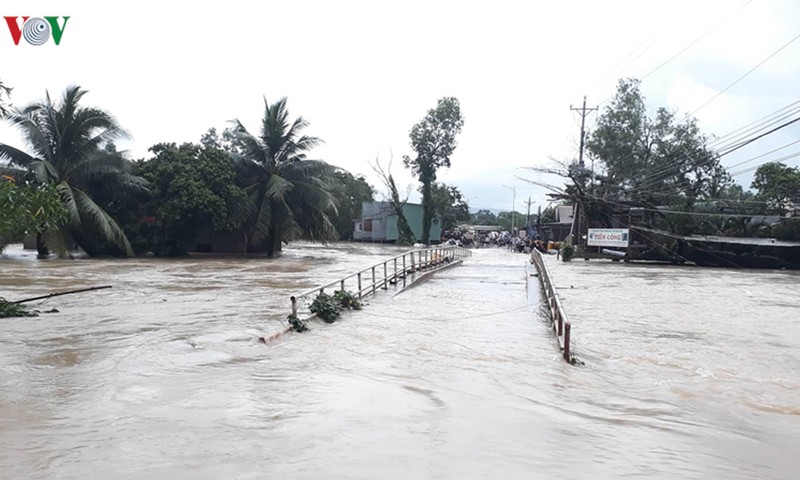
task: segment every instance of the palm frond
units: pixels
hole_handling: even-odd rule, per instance
[[[259,243],[265,239],[270,233],[272,226],[272,203],[267,195],[261,195],[261,202],[259,203],[253,226],[251,238],[251,242],[255,244]]]
[[[284,200],[287,193],[292,189],[293,185],[291,182],[278,175],[271,175],[266,186],[265,197],[275,200]]]
[[[264,146],[260,143],[259,139],[248,132],[241,122],[238,120],[233,120],[234,126],[234,133],[238,139],[242,142],[244,153],[240,156],[235,154],[234,159],[247,160],[262,165],[267,165],[268,161]]]
[[[50,159],[52,155],[52,149],[50,129],[39,105],[33,104],[21,110],[16,107],[6,115],[5,120],[21,132],[26,141],[28,149],[34,154],[33,156]]]
[[[29,154],[21,150],[6,144],[0,142],[0,161],[4,161],[16,166],[24,168],[29,168],[36,159]]]
[[[73,189],[75,199],[83,218],[91,219],[91,221],[100,231],[104,235],[105,239],[116,245],[129,256],[133,256],[134,253],[126,236],[122,230],[113,218],[93,201],[89,196],[82,191],[77,189]]]
[[[78,228],[81,223],[81,217],[79,208],[72,187],[65,181],[61,181],[56,187],[61,197],[63,205],[66,209],[69,222],[72,226]]]

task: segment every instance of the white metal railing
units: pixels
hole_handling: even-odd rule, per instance
[[[550,314],[553,321],[553,327],[556,334],[559,345],[563,352],[563,358],[568,362],[572,363],[573,361],[570,350],[570,342],[571,324],[563,308],[561,300],[557,293],[556,288],[553,283],[552,278],[541,253],[534,248],[531,252],[531,261],[536,267],[544,289]]]
[[[353,293],[360,299],[367,295],[374,294],[380,289],[386,290],[390,284],[394,284],[401,279],[405,281],[407,276],[454,261],[472,256],[472,252],[464,247],[456,246],[435,246],[427,248],[411,250],[395,256],[359,271],[325,284],[305,291],[290,297],[293,315],[297,315],[297,300],[306,300],[312,295],[322,293],[327,289],[336,288],[340,291],[355,287]]]

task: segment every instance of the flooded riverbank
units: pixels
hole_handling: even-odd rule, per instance
[[[241,478],[616,478],[622,476],[657,478],[790,478],[798,468],[800,336],[795,323],[798,278],[784,272],[732,272],[576,262],[553,266],[573,326],[574,351],[587,365],[577,368],[563,363],[536,299],[526,297],[525,256],[498,249],[480,249],[461,266],[435,274],[430,280],[396,297],[384,293],[368,300],[369,305],[332,325],[314,324],[307,334],[292,333],[266,346],[255,339],[278,328],[289,309],[288,296],[383,260],[403,250],[381,245],[301,245],[291,245],[280,259],[87,260],[39,262],[12,252],[0,261],[0,295],[11,299],[84,286],[112,283],[113,289],[52,299],[38,308],[59,308],[60,312],[31,319],[3,319],[0,351],[0,478],[28,479]],[[769,317],[781,335],[768,334],[762,315]]]

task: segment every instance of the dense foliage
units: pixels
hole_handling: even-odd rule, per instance
[[[443,231],[450,230],[461,224],[468,223],[470,219],[469,207],[462,194],[456,186],[450,186],[440,182],[436,182],[431,185],[431,203],[436,217],[440,219]]]
[[[67,212],[62,204],[58,190],[53,185],[19,185],[9,176],[0,177],[0,253],[8,243],[20,240],[27,235],[58,229],[67,219]]]
[[[207,226],[213,231],[228,231],[240,227],[242,222],[241,207],[245,197],[243,191],[236,183],[236,173],[233,160],[222,150],[213,146],[209,147],[186,143],[179,146],[172,144],[158,144],[149,149],[155,156],[147,161],[138,161],[134,170],[150,183],[150,195],[139,208],[137,248],[165,255],[181,255],[186,253],[187,243],[202,228]]]
[[[765,201],[770,208],[781,214],[800,211],[800,167],[790,167],[778,162],[771,162],[760,166],[756,171],[751,187],[757,190],[756,198]]]
[[[648,115],[645,99],[641,93],[638,79],[620,80],[616,95],[598,119],[597,126],[589,137],[587,144],[588,152],[597,162],[596,183],[589,186],[588,196],[639,201],[649,205],[678,204],[690,206],[699,201],[714,197],[720,190],[732,184],[730,176],[720,164],[718,156],[708,145],[708,139],[701,134],[694,118],[688,117],[678,121],[673,113],[664,108],[658,108],[653,116]]]
[[[76,86],[69,86],[60,100],[53,101],[48,93],[44,99],[22,108],[12,107],[4,118],[21,132],[27,143],[28,152],[0,142],[0,155],[14,166],[25,169],[32,180],[39,184],[55,186],[67,211],[67,221],[46,232],[51,243],[56,240],[61,247],[71,239],[91,254],[100,250],[102,240],[116,247],[112,253],[122,255],[132,255],[133,251],[127,237],[118,224],[94,198],[94,192],[101,186],[119,193],[144,189],[146,182],[130,173],[131,163],[113,149],[113,141],[122,138],[127,138],[127,134],[110,114],[100,109],[80,106],[80,101],[87,92]],[[47,253],[43,248],[39,253]]]
[[[356,176],[342,169],[337,169],[333,174],[333,180],[330,184],[331,192],[338,206],[337,212],[331,218],[340,240],[352,240],[354,225],[353,220],[361,216],[363,202],[374,201],[375,190],[367,182],[363,176]]]
[[[445,97],[438,101],[436,108],[429,110],[425,118],[412,127],[409,135],[411,145],[416,154],[415,159],[404,155],[404,164],[419,180],[421,184],[422,203],[423,213],[421,243],[429,243],[431,226],[435,210],[432,194],[433,185],[436,180],[438,168],[450,167],[450,158],[456,146],[456,137],[460,132],[464,122],[461,112],[459,101],[453,97]]]

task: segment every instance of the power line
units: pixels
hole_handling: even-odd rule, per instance
[[[751,158],[747,160],[742,161],[736,164],[732,165],[726,167],[727,171],[737,167],[742,165],[748,163],[781,150],[793,145],[800,143],[800,140],[797,140],[772,150]]]
[[[800,121],[800,117],[784,123],[768,131],[739,144],[716,156],[711,156],[706,161],[694,166],[697,167],[707,165],[707,164],[731,153],[747,145],[790,125]],[[636,179],[644,182],[643,184],[633,190],[633,191],[645,189],[654,186],[655,183],[668,177],[677,166],[677,162],[671,165]],[[675,174],[680,173],[675,170]]]
[[[642,81],[678,57],[713,32],[729,19],[736,15],[742,10],[750,4],[754,0],[748,0],[737,10],[730,15],[721,20],[711,28],[691,42],[671,57],[643,76],[639,79]]]
[[[740,13],[746,7],[754,0],[748,0],[735,11],[731,14],[725,17],[670,57],[638,79],[642,81],[674,60],[701,41],[706,37],[715,31],[726,22]],[[637,61],[641,56],[652,48],[652,47],[659,42],[655,41],[648,46],[645,50],[640,53],[623,67],[618,71],[622,71]],[[645,39],[620,62],[617,65],[621,64],[622,62],[648,40],[653,37],[652,36]],[[611,95],[602,101],[597,105],[603,105],[615,96]],[[615,66],[606,76],[610,76],[616,69]]]
[[[773,126],[778,123],[788,119],[797,114],[800,113],[800,106],[798,108],[786,114],[759,125],[752,127],[746,131],[746,137],[744,132],[740,135],[722,145],[719,145],[714,149],[720,152],[723,152],[748,140],[747,136],[751,136]]]
[[[763,163],[731,174],[731,176],[736,176],[751,172],[756,170],[762,166],[767,163],[776,162],[783,162],[793,158],[800,157],[800,151],[791,154],[777,159],[772,160],[769,162],[763,162]]]
[[[777,115],[785,110],[795,106],[800,105],[800,100],[798,100],[780,109],[743,126],[736,129],[711,141],[708,145],[713,145],[721,142],[734,135],[739,136],[738,133],[743,130],[750,130],[750,127],[756,124],[761,124],[761,122],[769,118]],[[800,110],[800,107],[796,107],[791,113]]]
[[[741,148],[762,138],[786,127],[800,121],[800,116],[794,119],[784,123],[768,131],[757,136],[742,142],[734,147],[727,150],[723,153],[719,154],[719,158],[720,157],[727,155]]]
[[[686,116],[693,116],[700,110],[709,104],[721,95],[737,84],[737,83],[745,78],[750,74],[798,39],[800,39],[800,33],[782,46],[773,52],[739,78],[705,102]]]

